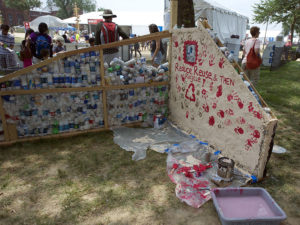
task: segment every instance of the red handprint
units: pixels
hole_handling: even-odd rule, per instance
[[[243,134],[244,132],[244,130],[240,127],[238,127],[234,129],[235,133],[239,134]]]
[[[224,118],[225,113],[224,112],[223,110],[220,110],[217,114],[219,117]]]
[[[208,103],[204,104],[203,103],[202,108],[206,111],[204,112],[209,112],[209,106],[206,104]]]
[[[202,94],[202,98],[206,98],[205,99],[208,97],[207,92],[204,88],[201,92]]]
[[[203,55],[200,51],[198,58],[198,62],[199,66],[202,66],[205,60],[204,61]]]
[[[224,68],[224,65],[223,65],[225,61],[223,57],[221,59],[220,57],[219,66],[221,69]]]
[[[207,46],[208,45],[204,44],[202,46],[202,54],[205,59],[207,56]]]
[[[211,66],[215,65],[214,60],[215,60],[215,56],[212,54],[210,54],[209,59],[209,66]]]

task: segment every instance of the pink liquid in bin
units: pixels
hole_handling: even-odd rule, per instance
[[[286,219],[286,215],[283,211],[272,198],[265,189],[261,188],[247,188],[217,188],[212,190],[211,195],[222,225],[251,225],[255,224],[264,225],[279,225],[282,220]]]
[[[262,196],[240,196],[232,197],[226,196],[228,197],[217,197],[217,199],[219,206],[225,217],[230,218],[249,218],[268,217],[272,217],[276,216],[272,210],[270,208]]]

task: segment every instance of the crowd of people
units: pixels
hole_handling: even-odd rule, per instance
[[[59,35],[57,31],[52,38],[49,34],[49,29],[47,23],[41,22],[38,27],[38,30],[28,29],[26,30],[24,39],[21,43],[21,47],[20,52],[17,53],[19,60],[23,62],[23,66],[27,67],[33,64],[52,57],[61,52],[66,51],[65,47],[65,43],[80,42],[80,37],[79,33],[70,33],[65,32],[63,35]],[[103,21],[98,24],[96,30],[95,35],[86,33],[84,37],[85,42],[90,44],[90,46],[105,44],[121,40],[120,37],[123,39],[128,39],[129,37],[121,28],[120,26],[112,21],[117,16],[108,9],[103,12]],[[3,24],[1,25],[0,42],[0,65],[1,69],[12,68],[16,67],[17,65],[14,49],[15,39],[13,35],[8,32],[10,28],[8,25]],[[136,43],[130,46],[130,56],[133,57],[133,52],[135,53],[134,57],[142,56],[140,48],[141,46],[143,51],[149,48],[151,55],[151,61],[153,66],[159,66],[162,62],[163,58],[162,56],[165,52],[161,41],[159,42],[154,40],[142,43]],[[118,47],[114,47],[110,48],[104,49],[104,61],[108,63],[114,58],[119,58],[120,56]],[[152,23],[149,27],[149,32],[152,33],[159,32],[158,26]]]

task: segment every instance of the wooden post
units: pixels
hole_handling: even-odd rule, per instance
[[[77,5],[75,1],[74,12],[74,14],[76,18],[75,20],[76,22],[77,33],[79,34],[80,30],[79,32],[80,29],[79,24],[79,17],[78,13],[79,7],[78,9]]]
[[[106,128],[110,127],[108,125],[108,120],[107,103],[107,91],[104,89],[103,88],[102,95],[103,111],[104,127]],[[101,47],[100,52],[100,66],[101,80],[101,84],[104,88],[106,86],[105,81],[105,76],[104,63],[103,50]]]
[[[4,133],[5,141],[9,141],[9,136],[8,129],[5,116],[5,112],[3,106],[3,100],[1,95],[0,97],[0,115],[2,122],[3,129]]]
[[[178,9],[178,0],[171,0],[170,9],[171,7],[171,23],[170,27],[172,30],[174,26],[177,25]]]

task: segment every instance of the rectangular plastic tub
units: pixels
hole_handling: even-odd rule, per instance
[[[282,220],[286,219],[286,215],[284,212],[272,198],[266,190],[262,188],[216,188],[211,191],[211,195],[216,209],[222,224],[223,225],[279,225]]]

